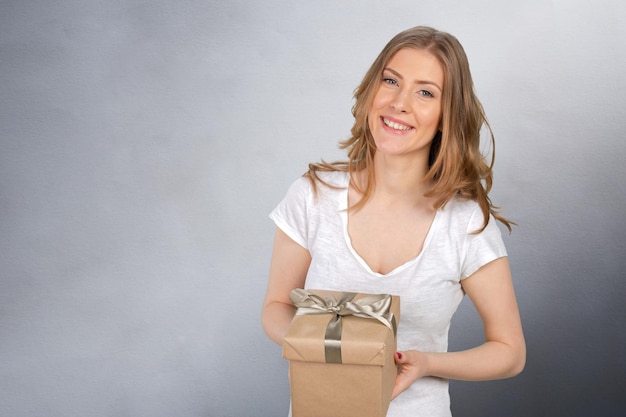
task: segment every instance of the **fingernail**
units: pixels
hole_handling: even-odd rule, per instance
[[[396,355],[398,359],[402,359],[402,354],[400,352],[396,352]]]

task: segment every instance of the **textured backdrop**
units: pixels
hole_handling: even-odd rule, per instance
[[[310,160],[341,158],[335,144],[349,134],[352,92],[379,50],[398,31],[423,23],[454,33],[467,49],[478,90],[497,138],[494,200],[519,226],[506,239],[528,343],[528,368],[516,379],[484,383],[452,382],[453,410],[458,416],[607,416],[621,414],[626,406],[623,381],[625,372],[626,225],[625,221],[626,7],[622,1],[448,1],[282,1],[0,0],[0,415],[10,417],[130,416],[134,417],[209,416],[214,417],[285,416],[289,400],[285,361],[261,330],[259,316],[269,263],[274,228],[267,215]],[[470,302],[463,303],[452,325],[451,349],[460,349],[482,342],[482,328]]]

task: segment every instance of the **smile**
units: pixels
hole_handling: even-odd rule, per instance
[[[412,129],[412,127],[407,125],[401,124],[390,120],[382,116],[382,120],[385,125],[393,129],[403,131],[407,131]]]

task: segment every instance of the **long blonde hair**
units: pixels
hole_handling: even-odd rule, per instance
[[[310,178],[315,189],[317,180],[323,183],[317,173],[321,171],[343,171],[352,174],[366,169],[368,176],[363,188],[353,181],[351,185],[363,195],[362,199],[349,209],[357,210],[364,205],[372,194],[375,185],[373,163],[376,148],[367,120],[367,116],[374,97],[381,83],[383,69],[396,52],[404,48],[425,50],[433,54],[439,61],[444,71],[441,130],[435,135],[430,148],[429,169],[424,179],[434,185],[425,193],[425,197],[435,197],[434,207],[438,209],[444,207],[450,199],[456,196],[477,201],[482,211],[484,219],[483,226],[476,233],[481,232],[487,226],[490,214],[500,221],[511,231],[512,222],[500,215],[488,196],[492,187],[493,175],[492,171],[495,155],[495,142],[492,130],[487,120],[482,106],[475,93],[468,60],[462,46],[454,36],[425,26],[419,26],[401,32],[389,41],[373,63],[354,93],[355,103],[352,109],[354,120],[350,138],[340,142],[340,148],[347,150],[348,160],[334,163],[321,162],[309,164],[309,171],[304,175]],[[488,129],[492,145],[491,160],[488,164],[480,150],[480,132],[483,125]]]

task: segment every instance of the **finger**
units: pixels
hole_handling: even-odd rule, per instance
[[[408,363],[408,361],[407,354],[404,352],[397,351],[394,357],[396,364],[401,364]]]
[[[392,399],[393,399],[408,388],[411,384],[410,378],[401,374],[399,374],[396,379],[396,380],[393,391],[392,392]]]

